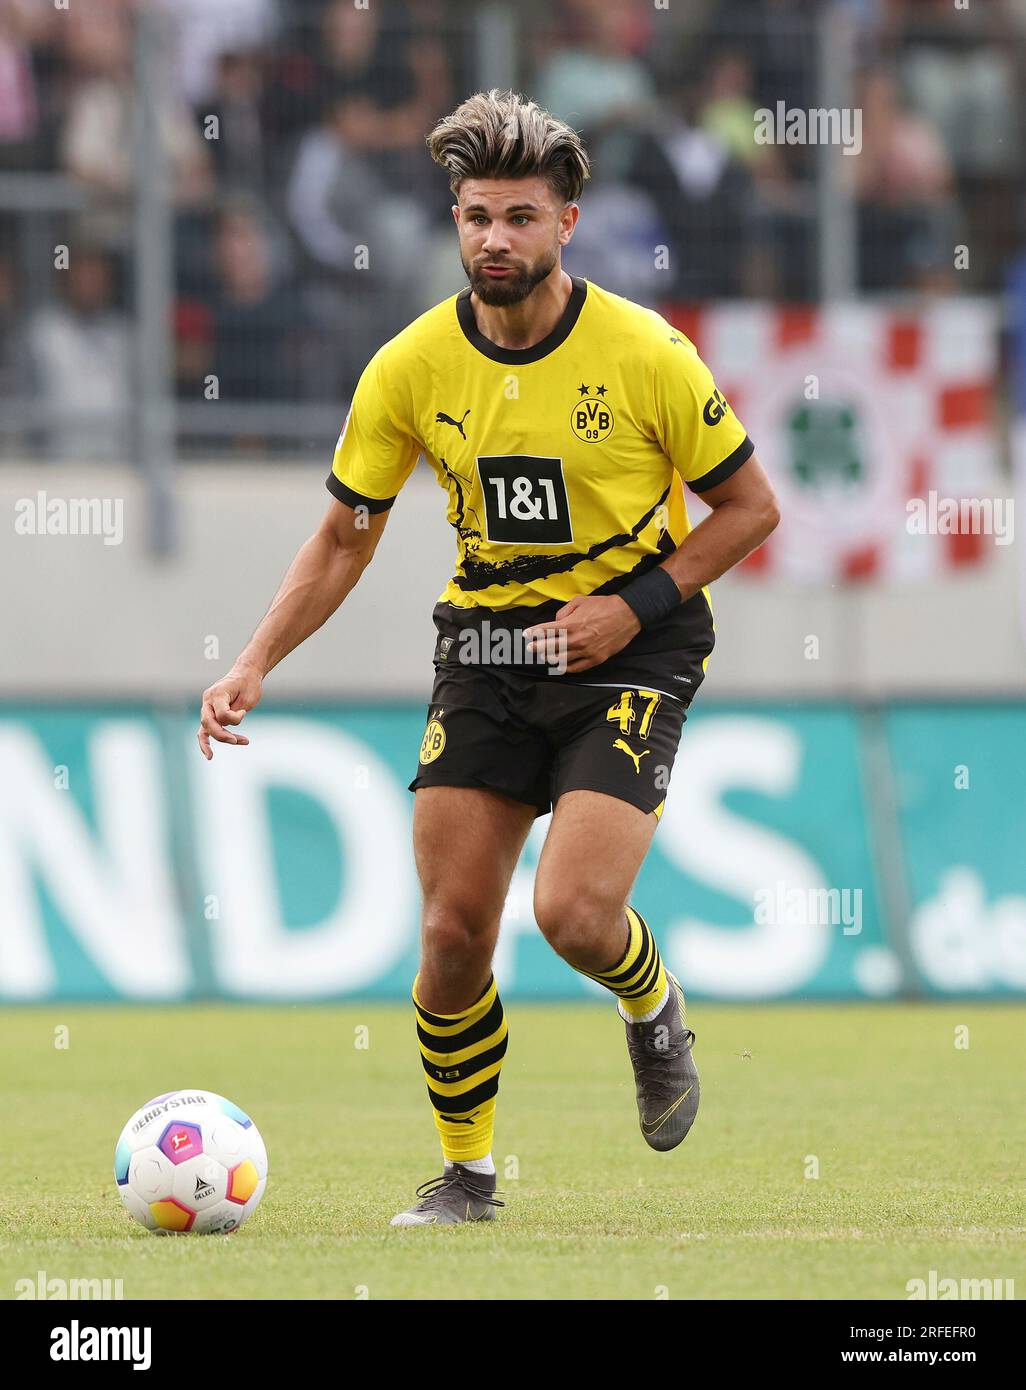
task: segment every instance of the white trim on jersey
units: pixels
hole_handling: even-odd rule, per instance
[[[631,689],[639,692],[650,691],[678,701],[684,703],[678,694],[665,691],[651,685],[643,685],[627,682],[613,682],[599,683],[575,681],[570,682],[566,684],[584,685],[593,688],[613,688],[623,690]]]

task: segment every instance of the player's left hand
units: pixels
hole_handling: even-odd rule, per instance
[[[582,672],[600,664],[619,651],[641,630],[641,624],[630,606],[618,596],[575,596],[558,611],[551,622],[533,626],[523,631],[530,650],[537,655],[547,651],[550,664],[554,655],[565,661],[567,673]]]

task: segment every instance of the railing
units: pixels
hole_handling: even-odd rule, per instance
[[[173,460],[196,455],[326,457],[362,366],[384,339],[463,284],[444,177],[423,150],[426,129],[477,87],[517,85],[583,130],[595,166],[566,266],[646,304],[739,297],[810,301],[899,292],[1000,291],[1025,181],[1021,163],[1022,49],[996,20],[965,11],[926,31],[901,18],[883,32],[858,24],[846,0],[779,10],[721,4],[657,6],[379,0],[364,11],[343,0],[253,2],[234,46],[184,20],[170,0],[128,8],[112,2],[93,13],[109,26],[102,45],[71,9],[0,30],[26,81],[0,115],[0,459],[128,460],[143,468],[150,486],[153,546],[174,546]],[[757,140],[759,112],[776,114],[780,112],[859,112],[859,159],[830,143]]]

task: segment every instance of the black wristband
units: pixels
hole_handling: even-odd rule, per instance
[[[623,599],[635,613],[643,629],[650,626],[668,616],[683,600],[676,583],[664,568],[657,566],[628,584],[617,592],[617,596]]]

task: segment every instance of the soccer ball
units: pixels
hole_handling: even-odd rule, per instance
[[[226,1234],[236,1230],[253,1212],[263,1196],[268,1172],[266,1149],[256,1126],[238,1106],[214,1093],[197,1089],[161,1094],[135,1112],[124,1127],[116,1147],[114,1167],[119,1193],[129,1212],[148,1229],[157,1233]]]

